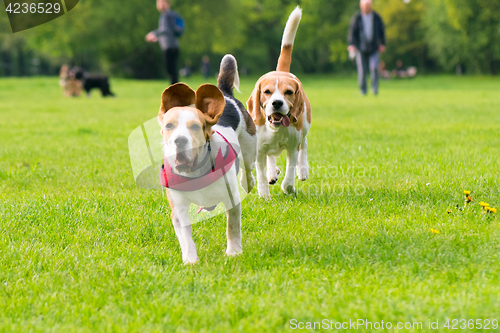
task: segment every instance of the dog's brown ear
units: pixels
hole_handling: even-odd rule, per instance
[[[196,100],[194,91],[190,87],[183,83],[177,83],[170,86],[163,91],[161,99],[161,103],[158,116],[158,120],[161,126],[163,121],[163,115],[169,110],[174,107],[181,107],[185,106],[194,105]]]
[[[291,117],[291,121],[293,124],[302,123],[302,114],[304,110],[304,103],[305,101],[303,88],[301,83],[298,79],[294,79],[297,85],[297,88],[293,105],[290,111]]]
[[[206,140],[209,140],[213,132],[211,127],[217,123],[223,112],[225,107],[225,100],[223,95],[221,91],[215,86],[211,84],[204,84],[199,87],[196,92],[196,108],[201,111],[205,119],[205,136]]]
[[[260,96],[261,92],[260,85],[262,80],[258,79],[260,80],[257,82],[251,95],[247,102],[247,109],[256,125],[260,126],[264,125],[266,120],[265,115],[262,109],[260,100]]]

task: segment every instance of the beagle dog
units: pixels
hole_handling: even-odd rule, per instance
[[[202,209],[213,210],[220,202],[224,203],[227,217],[227,255],[235,255],[242,252],[241,235],[241,207],[237,176],[241,166],[240,183],[246,192],[251,192],[255,182],[252,172],[255,162],[257,137],[255,125],[242,103],[233,96],[233,87],[238,88],[239,82],[236,59],[231,55],[226,55],[221,62],[220,74],[218,78],[218,87],[208,84],[201,85],[196,92],[183,83],[174,84],[163,91],[158,118],[163,138],[164,164],[160,170],[160,180],[163,186],[167,187],[167,194],[172,213],[172,220],[176,235],[179,240],[184,263],[194,264],[199,260],[193,239],[188,207],[193,203]],[[240,150],[243,162],[237,156]]]
[[[307,140],[306,136],[311,126],[311,106],[298,78],[290,72],[291,57],[295,35],[301,18],[302,11],[298,6],[291,14],[286,24],[282,41],[281,53],[278,61],[277,70],[263,75],[257,82],[251,96],[247,102],[247,107],[257,127],[258,142],[257,147],[257,184],[259,195],[266,199],[270,198],[269,184],[273,185],[277,182],[280,172],[276,165],[275,156],[279,156],[283,150],[287,150],[287,164],[284,179],[280,188],[287,194],[293,194],[295,190],[294,182],[295,170],[300,180],[306,180],[308,176],[307,147]]]

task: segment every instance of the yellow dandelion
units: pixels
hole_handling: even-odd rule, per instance
[[[474,200],[470,197],[472,196],[467,196],[466,199],[468,203],[473,201]]]
[[[495,208],[489,207],[485,207],[485,210],[489,213],[497,214],[495,213],[497,213],[497,209]]]
[[[484,202],[480,202],[479,205],[481,205],[483,207],[489,207],[490,205],[489,204]]]
[[[440,234],[440,231],[432,228],[431,227],[430,231],[435,234]]]
[[[466,197],[470,195],[471,193],[471,191],[468,191],[464,190],[464,194]]]

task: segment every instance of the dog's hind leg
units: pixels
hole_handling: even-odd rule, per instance
[[[269,185],[273,185],[277,182],[279,178],[280,170],[276,165],[276,158],[273,156],[267,156],[267,178]]]
[[[241,152],[243,159],[243,163],[240,167],[243,171],[240,176],[240,184],[248,194],[252,190],[255,185],[255,179],[252,172],[255,167],[257,136],[248,134],[245,130],[239,136],[239,140],[240,144]]]
[[[242,252],[241,237],[241,204],[239,204],[226,211],[227,221],[227,247],[226,254],[230,256],[238,254]]]
[[[299,149],[298,161],[297,170],[296,170],[299,180],[304,181],[308,178],[308,174],[309,170],[307,158],[307,138],[303,136],[302,142]]]

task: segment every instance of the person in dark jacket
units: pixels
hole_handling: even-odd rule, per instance
[[[177,66],[179,55],[179,43],[176,34],[180,28],[176,26],[176,19],[178,15],[176,12],[170,9],[170,4],[168,0],[157,0],[157,8],[160,13],[159,24],[159,28],[148,33],[145,38],[147,42],[159,42],[161,48],[163,52],[166,65],[166,68],[171,80],[171,84],[174,84],[178,82],[178,64]]]
[[[358,74],[358,82],[362,94],[366,96],[367,90],[367,86],[366,77],[369,70],[370,72],[373,92],[376,96],[378,93],[378,70],[379,54],[385,52],[385,29],[384,24],[380,16],[372,8],[372,0],[360,0],[360,7],[361,11],[356,13],[352,18],[349,30],[348,39],[348,52],[356,54],[356,58]]]

